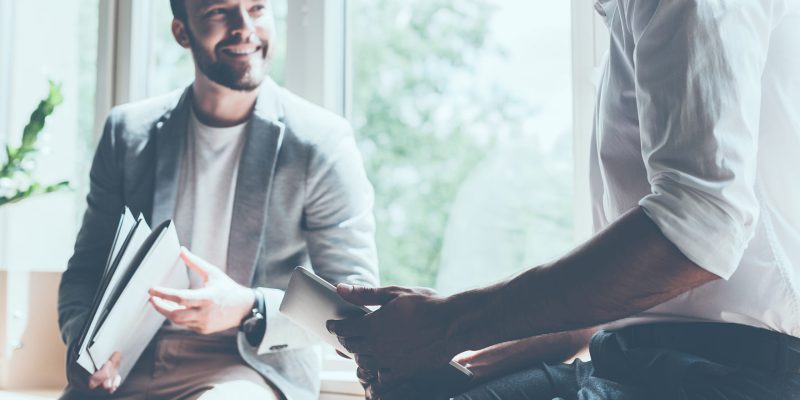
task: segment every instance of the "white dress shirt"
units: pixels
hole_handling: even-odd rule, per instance
[[[722,278],[690,291],[638,315],[615,323],[611,327],[643,322],[668,321],[713,321],[745,324],[800,336],[800,107],[800,0],[601,0],[595,7],[605,18],[611,34],[610,50],[598,94],[591,158],[591,180],[595,229],[601,229],[639,204],[667,238],[695,263]]]

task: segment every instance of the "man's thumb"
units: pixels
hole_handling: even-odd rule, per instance
[[[344,299],[353,304],[361,306],[381,306],[398,296],[391,288],[378,288],[352,285],[343,283],[337,284],[337,293]]]

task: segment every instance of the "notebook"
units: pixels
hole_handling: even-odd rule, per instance
[[[133,366],[166,319],[149,304],[148,288],[156,286],[184,289],[189,287],[188,271],[180,258],[180,247],[174,224],[168,220],[151,230],[141,214],[136,219],[126,206],[121,216],[98,289],[93,300],[89,316],[75,348],[77,363],[90,373],[94,373],[106,362],[115,351],[120,351],[122,357],[118,371],[124,381]]]

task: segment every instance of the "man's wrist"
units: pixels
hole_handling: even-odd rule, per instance
[[[482,344],[488,340],[484,337],[484,330],[479,327],[486,325],[483,319],[483,310],[486,304],[481,300],[482,294],[479,290],[474,290],[456,294],[448,297],[444,301],[445,315],[453,316],[450,320],[447,330],[448,342],[451,347],[451,353],[458,354],[468,350],[478,350],[488,346]]]
[[[251,289],[254,299],[253,303],[248,314],[241,320],[239,327],[239,331],[243,333],[247,342],[252,346],[257,347],[258,345],[263,339],[266,329],[266,300],[262,292],[257,289]]]
[[[243,320],[251,316],[253,308],[255,307],[257,302],[256,293],[257,289],[253,288],[242,287],[242,301],[243,307],[240,311],[240,320]]]

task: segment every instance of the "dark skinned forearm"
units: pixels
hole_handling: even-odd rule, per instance
[[[484,382],[511,373],[533,367],[539,367],[543,363],[551,364],[565,362],[573,358],[587,346],[591,335],[596,331],[595,327],[580,330],[556,333],[526,338],[494,345],[456,359],[468,368],[474,375],[474,383]]]
[[[447,332],[456,353],[468,349],[481,349],[495,344],[537,335],[579,329],[602,324],[633,315],[671,299],[691,289],[719,278],[686,258],[661,232],[640,207],[636,207],[590,240],[559,260],[527,271],[496,285],[451,296],[445,301],[451,309],[449,314],[455,316]]]

